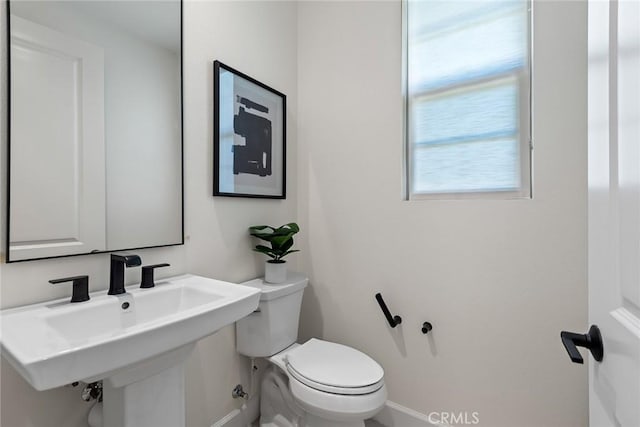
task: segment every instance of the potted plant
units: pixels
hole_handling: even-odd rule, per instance
[[[270,247],[259,243],[253,250],[264,254],[271,258],[265,262],[265,281],[269,283],[283,283],[286,279],[286,262],[283,258],[288,254],[299,251],[291,249],[294,243],[293,236],[300,231],[297,223],[288,223],[277,228],[266,225],[250,226],[249,231],[250,235],[256,237],[269,243]]]

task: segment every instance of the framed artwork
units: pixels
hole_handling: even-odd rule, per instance
[[[286,95],[218,61],[214,61],[214,196],[248,197],[259,198],[286,199]]]

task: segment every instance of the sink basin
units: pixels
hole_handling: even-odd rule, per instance
[[[88,382],[113,376],[124,369],[184,347],[251,313],[258,307],[259,290],[240,285],[193,275],[182,276],[156,281],[155,288],[143,289],[128,286],[127,293],[115,296],[100,292],[92,293],[90,301],[70,304],[69,298],[0,311],[1,332],[0,341],[3,355],[36,390],[46,390],[80,380]]]

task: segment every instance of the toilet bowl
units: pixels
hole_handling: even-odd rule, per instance
[[[299,316],[302,294],[308,282],[306,277],[298,273],[290,273],[285,284],[273,285],[258,279],[242,284],[260,288],[262,292],[259,307],[254,313],[236,323],[237,352],[250,357],[263,357],[269,361],[270,365],[262,380],[261,389],[261,408],[260,427],[364,427],[364,420],[378,413],[386,403],[387,394],[382,367],[367,355],[348,346],[314,338],[302,344],[296,343]]]
[[[380,411],[387,398],[387,392],[383,378],[384,372],[376,362],[365,354],[347,346],[316,339],[312,339],[301,345],[295,344],[268,359],[274,366],[273,373],[280,376],[287,389],[277,390],[282,394],[289,394],[295,403],[304,413],[304,426],[364,426],[364,420]],[[263,411],[263,420],[268,426],[269,414]],[[288,396],[282,396],[282,404],[287,404]],[[273,406],[273,401],[268,404]]]

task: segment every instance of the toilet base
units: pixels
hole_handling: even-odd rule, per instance
[[[277,367],[271,367],[265,374],[261,387],[260,420],[260,427],[365,427],[364,420],[342,422],[329,420],[315,416],[306,412],[296,404],[289,389],[288,378]]]
[[[261,384],[260,407],[260,427],[302,427],[304,412],[298,408],[288,390],[288,378],[280,374],[275,367],[270,367],[266,372]]]

